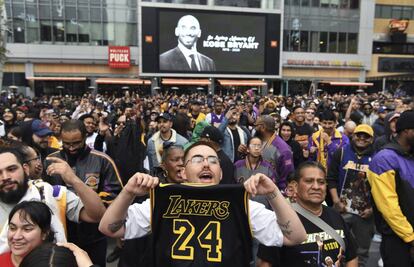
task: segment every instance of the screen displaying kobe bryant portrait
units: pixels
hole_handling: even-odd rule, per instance
[[[142,3],[140,21],[140,42],[141,46],[140,61],[140,75],[163,76],[190,76],[195,74],[208,77],[222,77],[226,76],[249,77],[259,76],[273,78],[280,78],[280,53],[281,13],[268,13],[221,10],[216,10],[159,7],[153,6],[149,3]]]
[[[193,72],[218,72],[222,73],[233,72],[262,73],[264,69],[265,39],[265,28],[266,17],[263,15],[247,15],[244,13],[216,13],[213,15],[204,11],[172,10],[165,9],[159,11],[159,71],[176,72],[186,71]]]

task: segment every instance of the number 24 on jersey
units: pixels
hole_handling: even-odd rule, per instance
[[[173,233],[178,236],[171,248],[171,256],[173,259],[190,260],[194,260],[194,247],[189,245],[190,240],[194,237],[195,232],[195,228],[189,220],[183,219],[175,219],[173,222]],[[210,221],[197,236],[197,240],[201,248],[207,249],[207,260],[210,262],[221,262],[222,258],[222,253],[221,251],[222,247],[221,230],[220,232],[221,226],[220,222],[216,221]]]

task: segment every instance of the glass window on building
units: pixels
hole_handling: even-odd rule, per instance
[[[375,18],[380,18],[381,16],[381,5],[376,5],[375,8]]]
[[[138,41],[137,34],[136,34],[138,30],[137,27],[137,23],[128,23],[127,25],[128,33],[129,31],[128,37],[129,37],[127,41],[127,45],[132,46],[136,46],[138,45]]]
[[[122,45],[120,46],[127,45],[129,42],[130,35],[128,32],[126,23],[114,23],[114,28],[115,38],[109,43],[112,45]]]
[[[43,42],[51,42],[52,40],[52,36],[51,15],[51,5],[41,4],[39,4],[39,9],[40,29],[40,41]],[[44,3],[46,1],[40,1]]]
[[[320,32],[319,45],[319,52],[327,52],[328,35],[328,33],[326,32]]]
[[[392,18],[392,10],[391,6],[383,5],[381,8],[381,18]]]
[[[83,21],[84,22],[79,22],[78,27],[78,40],[79,44],[84,45],[89,45],[90,39],[89,22]]]
[[[53,24],[53,41],[56,42],[64,42],[65,40],[65,30],[63,21],[54,21]]]
[[[17,43],[25,43],[25,19],[26,19],[24,7],[23,3],[17,3],[13,2],[12,4],[13,24],[13,32],[14,42]]]
[[[320,0],[321,7],[325,8],[329,8],[330,4],[330,0]]]
[[[101,6],[101,2],[103,1],[99,0],[90,0],[90,3],[91,7],[94,6]]]
[[[355,54],[357,53],[358,43],[358,34],[356,33],[348,33],[348,53],[352,53]]]
[[[138,22],[137,13],[136,9],[132,9],[128,10],[128,21],[131,22],[136,23]]]
[[[310,0],[301,0],[301,6],[304,7],[309,7],[310,3]]]
[[[36,4],[34,4],[26,3],[26,42],[29,43],[39,43],[40,39],[39,33],[40,29],[38,17],[37,7]]]
[[[77,34],[78,28],[78,24],[76,8],[75,6],[68,6],[68,4],[75,4],[73,3],[67,3],[66,1],[65,12],[65,21],[66,25],[65,29],[66,33],[66,42],[70,44],[74,44],[78,42],[78,32]]]
[[[137,1],[135,0],[127,0],[127,3],[128,7],[137,7]]]
[[[40,20],[40,31],[41,41],[44,42],[51,42],[52,40],[52,28],[50,20]]]
[[[102,23],[98,22],[91,22],[90,26],[91,34],[91,44],[93,45],[100,46],[104,45],[103,42],[103,27]]]
[[[77,15],[78,21],[89,21],[89,8],[87,7],[78,7],[77,11]]]
[[[311,3],[312,7],[319,7],[320,5],[320,0],[311,0]]]
[[[346,41],[347,36],[346,33],[340,32],[338,35],[338,53],[346,53],[346,51],[347,43],[346,45],[347,39]]]
[[[340,8],[343,9],[348,9],[349,7],[349,0],[340,0]]]
[[[341,0],[331,0],[330,3],[330,7],[333,8],[338,8],[339,6],[339,1]]]
[[[299,6],[300,4],[300,0],[291,0],[291,5],[295,6]]]
[[[67,20],[65,29],[66,31],[66,42],[70,44],[74,44],[78,42],[77,37],[77,32],[78,26],[76,22],[76,20]]]
[[[404,9],[400,6],[393,6],[391,9],[391,18],[396,19],[401,19],[402,17],[402,9]]]
[[[12,7],[11,9],[11,3],[6,1],[6,5],[5,3],[6,8],[6,12],[7,16],[11,16],[12,12],[11,11]],[[7,31],[7,41],[8,43],[12,43],[14,42],[13,38],[13,34],[12,31]]]
[[[338,33],[334,32],[330,32],[329,35],[329,53],[337,53],[337,49],[338,47],[337,43],[338,39],[337,37]]]
[[[300,34],[300,51],[304,52],[308,52],[309,50],[309,32],[307,31],[301,31]]]
[[[310,34],[310,52],[319,52],[319,32],[313,31]]]
[[[300,31],[291,31],[290,42],[290,51],[299,51],[300,43]]]
[[[13,30],[14,42],[17,43],[25,43],[25,28],[24,21],[19,19],[20,20],[15,19],[13,23]]]
[[[64,13],[65,9],[64,8],[63,1],[55,0],[53,0],[52,11],[52,18],[55,20],[63,20],[64,18]]]
[[[78,0],[78,6],[89,6],[89,2],[92,0]]]
[[[103,23],[103,44],[106,45],[112,44],[114,39],[114,23]]]
[[[90,21],[93,22],[101,22],[102,18],[101,19],[102,9],[99,7],[91,7],[90,10]]]
[[[350,0],[350,9],[359,9],[359,0]]]
[[[283,51],[289,51],[289,45],[290,41],[289,38],[290,34],[289,36],[289,32],[288,30],[284,30],[283,33]]]
[[[403,7],[402,14],[401,18],[404,19],[412,19],[413,17],[413,12],[414,8],[412,7]]]

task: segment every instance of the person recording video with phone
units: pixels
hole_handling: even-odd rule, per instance
[[[189,71],[193,72],[208,71],[215,71],[215,64],[213,60],[197,51],[197,41],[201,35],[201,30],[199,20],[191,15],[186,15],[180,18],[175,29],[175,34],[178,39],[178,46],[163,53],[159,57],[160,70],[167,71]]]

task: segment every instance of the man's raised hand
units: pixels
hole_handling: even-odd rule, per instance
[[[159,179],[156,177],[154,177],[144,173],[136,173],[131,177],[126,185],[125,184],[124,190],[130,194],[136,196],[142,196],[146,195],[149,191],[151,189],[155,188],[159,183]]]
[[[253,196],[260,195],[265,195],[270,194],[276,191],[277,187],[271,179],[265,175],[260,173],[257,174],[253,175],[246,181],[244,183],[245,190]]]

